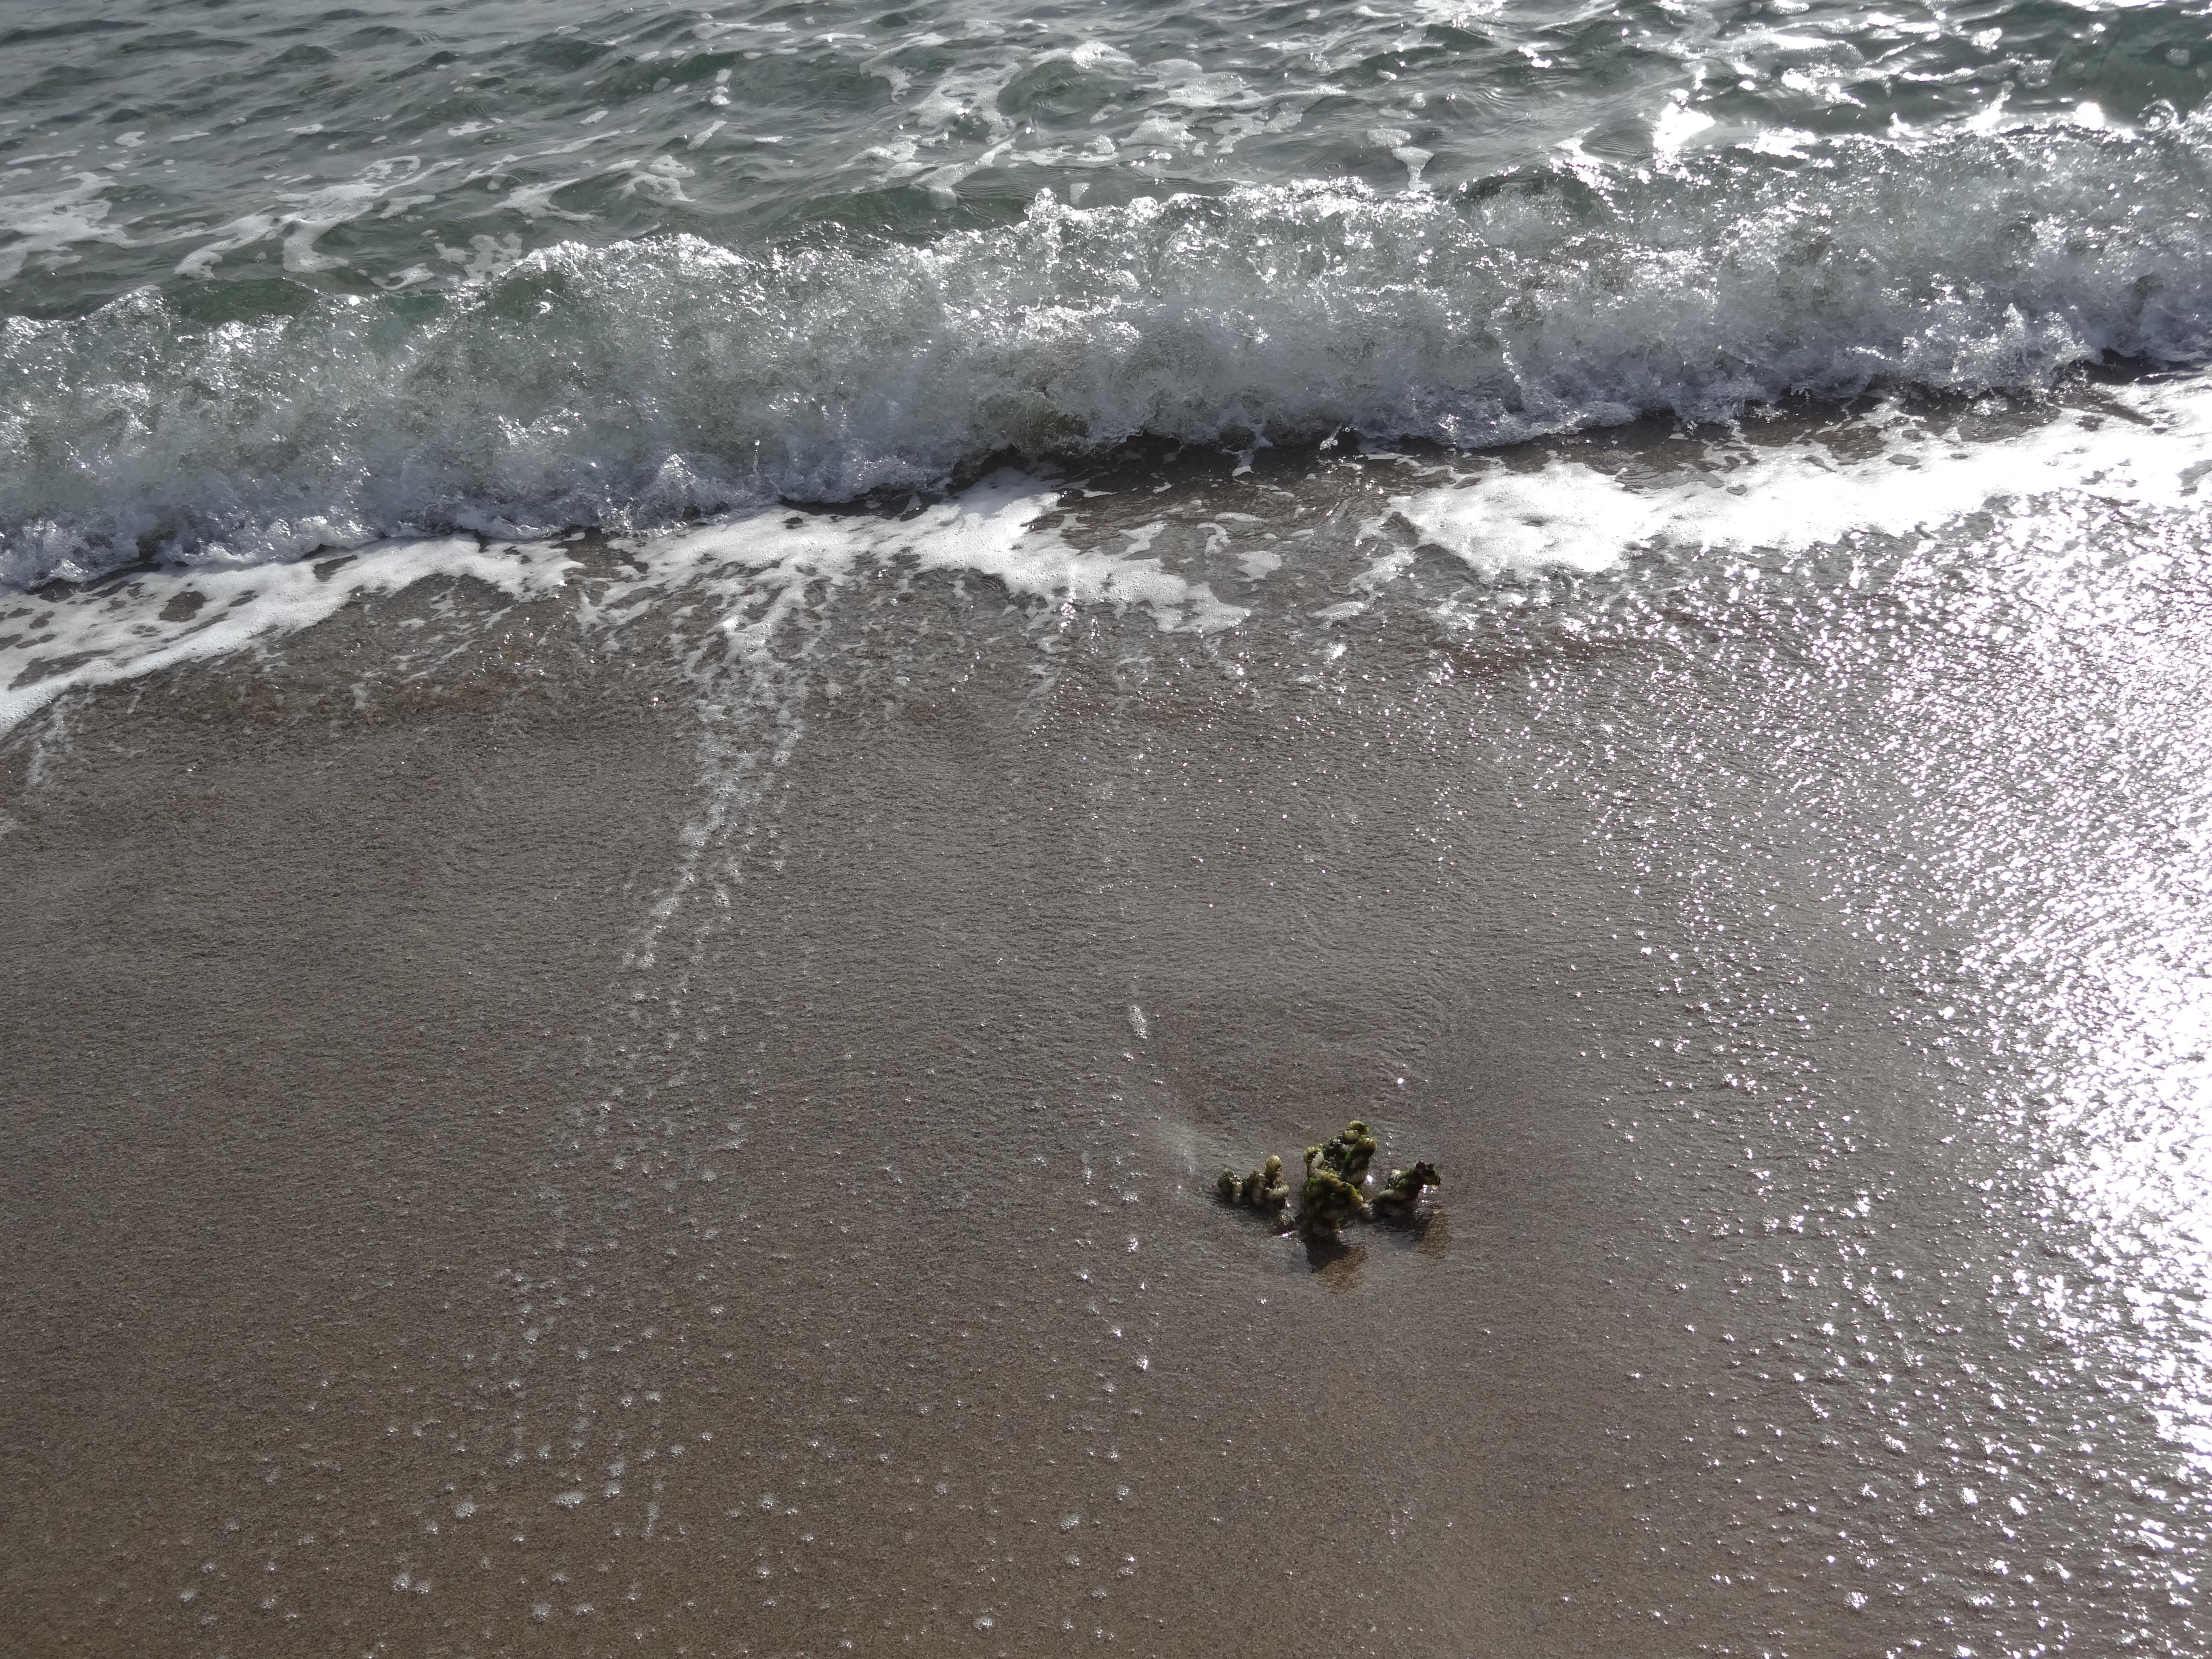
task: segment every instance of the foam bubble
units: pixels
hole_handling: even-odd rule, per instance
[[[279,240],[283,269],[298,275],[336,269],[348,261],[317,247],[319,239],[326,232],[377,210],[387,216],[433,200],[433,195],[410,186],[457,164],[450,161],[424,166],[417,155],[379,158],[356,176],[311,191],[280,193],[278,209],[243,216],[216,229],[212,239],[184,257],[176,268],[179,275],[205,277],[227,255],[273,237]]]
[[[1247,613],[1152,557],[1079,548],[1069,542],[1058,490],[1010,469],[908,517],[762,510],[701,527],[646,537],[629,549],[630,575],[592,581],[577,600],[584,627],[617,627],[641,607],[678,590],[702,597],[720,612],[718,636],[738,659],[763,656],[812,581],[840,582],[866,561],[989,578],[1016,599],[1144,610],[1163,631],[1209,632],[1237,624]],[[520,600],[571,586],[578,562],[556,542],[486,545],[472,538],[428,538],[372,545],[352,556],[273,565],[152,570],[123,581],[55,594],[24,595],[0,608],[0,732],[70,689],[109,684],[280,640],[325,619],[356,597],[394,592],[425,577],[474,577]]]
[[[487,550],[475,541],[447,538],[382,544],[333,560],[255,567],[149,572],[121,583],[49,597],[23,596],[0,609],[0,732],[7,730],[65,691],[132,678],[187,662],[223,655],[313,626],[360,595],[393,592],[429,575],[471,576],[520,599],[557,588],[572,561],[552,545]]]
[[[672,586],[704,582],[715,586],[728,612],[724,631],[754,650],[765,648],[796,586],[815,580],[841,580],[863,561],[902,562],[920,571],[966,573],[994,580],[1018,599],[1146,610],[1164,631],[1208,632],[1235,625],[1248,613],[1215,596],[1208,584],[1187,579],[1153,558],[1077,548],[1062,533],[1073,517],[1061,512],[1059,491],[1028,475],[1006,468],[956,497],[903,518],[763,510],[699,529],[671,532],[647,539],[635,554],[643,574],[596,603],[609,615]]]
[[[2197,380],[2123,388],[2093,404],[2054,410],[2019,431],[1972,441],[1888,407],[1817,436],[1773,447],[1743,441],[1702,447],[1698,469],[1644,484],[1589,465],[1555,458],[1534,472],[1494,466],[1456,477],[1451,483],[1392,498],[1392,508],[1427,542],[1452,551],[1484,573],[1554,568],[1600,570],[1638,548],[1804,550],[1864,531],[1900,535],[1932,528],[1997,500],[2037,498],[2067,489],[2125,503],[2180,507],[2197,498],[2198,479],[2212,466],[2212,385]]]
[[[119,227],[106,222],[111,205],[101,194],[111,182],[97,173],[78,172],[65,188],[40,193],[0,196],[0,229],[11,238],[0,250],[0,284],[14,281],[33,256],[53,256],[74,244],[92,241],[128,246],[130,239]]]

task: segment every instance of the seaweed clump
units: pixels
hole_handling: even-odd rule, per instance
[[[1334,1241],[1351,1222],[1373,1220],[1381,1215],[1402,1221],[1413,1216],[1424,1189],[1442,1185],[1434,1164],[1421,1160],[1407,1170],[1395,1170],[1370,1200],[1367,1192],[1370,1169],[1379,1146],[1368,1123],[1355,1119],[1327,1141],[1304,1149],[1304,1176],[1297,1194],[1297,1229],[1310,1241]],[[1285,1227],[1292,1195],[1279,1158],[1270,1154],[1262,1167],[1241,1178],[1225,1168],[1217,1181],[1217,1192],[1224,1201],[1260,1211]]]
[[[1441,1177],[1432,1164],[1421,1160],[1407,1170],[1395,1170],[1370,1202],[1375,1212],[1397,1218],[1409,1217],[1414,1211],[1423,1188],[1441,1186]]]
[[[1224,1169],[1217,1181],[1217,1191],[1223,1200],[1261,1212],[1279,1222],[1290,1204],[1292,1193],[1284,1177],[1282,1159],[1270,1153],[1261,1168],[1249,1172],[1240,1181],[1232,1170]]]
[[[1364,1121],[1353,1120],[1340,1133],[1322,1144],[1304,1149],[1305,1164],[1310,1174],[1318,1166],[1357,1188],[1363,1185],[1379,1143]]]
[[[1310,1237],[1334,1238],[1351,1219],[1372,1219],[1373,1211],[1363,1193],[1367,1173],[1378,1144],[1364,1121],[1355,1120],[1328,1141],[1304,1148],[1305,1178],[1300,1194],[1300,1228]]]

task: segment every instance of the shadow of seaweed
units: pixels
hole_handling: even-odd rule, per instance
[[[1303,1242],[1309,1267],[1329,1290],[1342,1292],[1356,1288],[1369,1253],[1364,1245],[1347,1245],[1339,1239],[1304,1238]]]

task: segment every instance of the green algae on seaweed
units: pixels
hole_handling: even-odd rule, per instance
[[[1370,1202],[1375,1212],[1399,1218],[1410,1218],[1418,1204],[1421,1191],[1425,1188],[1441,1186],[1441,1177],[1433,1165],[1424,1159],[1407,1170],[1395,1170]]]
[[[1335,1240],[1352,1221],[1373,1221],[1379,1214],[1399,1221],[1413,1217],[1424,1188],[1442,1185],[1436,1167],[1424,1159],[1407,1170],[1393,1170],[1389,1178],[1370,1200],[1366,1191],[1370,1169],[1379,1144],[1367,1122],[1354,1119],[1334,1137],[1304,1150],[1304,1176],[1297,1192],[1297,1230],[1310,1241]],[[1270,1154],[1261,1167],[1240,1178],[1232,1169],[1223,1169],[1216,1182],[1217,1194],[1224,1203],[1251,1208],[1269,1215],[1279,1227],[1288,1227],[1291,1191],[1283,1175],[1282,1158]]]
[[[1282,1159],[1270,1153],[1261,1168],[1251,1171],[1240,1180],[1231,1169],[1224,1169],[1217,1181],[1217,1192],[1224,1201],[1261,1211],[1279,1222],[1291,1202],[1291,1192],[1284,1178]]]
[[[1365,1121],[1355,1119],[1327,1141],[1304,1148],[1305,1178],[1300,1192],[1299,1230],[1310,1237],[1335,1237],[1348,1221],[1372,1219],[1373,1212],[1363,1193],[1367,1172],[1378,1144]]]

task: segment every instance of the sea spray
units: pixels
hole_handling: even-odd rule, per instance
[[[1705,153],[1662,168],[1547,162],[1451,194],[1381,196],[1355,182],[1280,184],[1083,210],[1042,195],[1015,225],[950,233],[922,246],[841,230],[744,252],[685,234],[547,250],[451,295],[324,295],[295,315],[200,325],[152,289],[74,319],[5,321],[0,361],[0,581],[83,579],[137,559],[246,564],[409,533],[527,538],[574,525],[639,531],[781,500],[821,502],[947,487],[992,457],[1093,458],[1134,438],[1226,447],[1325,441],[1336,433],[1475,447],[1660,414],[1710,422],[1780,398],[1842,398],[1880,386],[2040,392],[2085,362],[2196,362],[2212,345],[2205,122],[2192,116],[2128,132],[2055,123],[1909,142],[1858,137]]]

